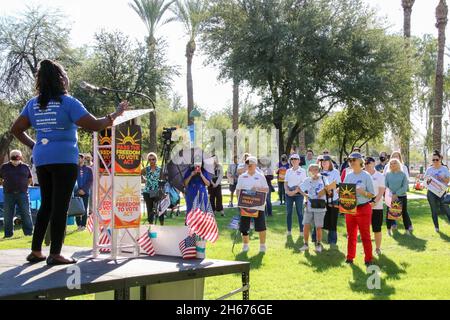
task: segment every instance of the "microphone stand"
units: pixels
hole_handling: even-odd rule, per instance
[[[135,92],[124,90],[115,89],[111,89],[106,87],[102,87],[99,91],[101,94],[105,94],[108,92],[115,93],[119,93],[133,95],[141,97],[150,101],[153,110],[156,110],[155,103],[153,99],[147,95],[139,92]]]

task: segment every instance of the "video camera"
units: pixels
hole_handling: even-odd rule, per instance
[[[177,130],[177,128],[176,127],[172,127],[170,128],[163,128],[162,136],[165,142],[166,141],[172,141],[172,135],[175,130]]]

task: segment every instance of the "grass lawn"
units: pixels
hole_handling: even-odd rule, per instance
[[[340,218],[339,229],[338,250],[330,250],[328,244],[320,255],[311,250],[307,253],[300,253],[299,249],[303,243],[295,228],[293,232],[293,238],[287,238],[285,234],[285,207],[274,207],[274,217],[268,218],[268,252],[264,255],[259,255],[258,234],[251,235],[250,252],[246,255],[238,254],[242,244],[237,244],[235,248],[236,255],[231,252],[234,231],[228,230],[227,225],[237,209],[226,209],[227,217],[217,217],[220,230],[220,237],[216,244],[207,244],[207,258],[251,261],[250,285],[250,299],[421,299],[450,299],[450,224],[441,218],[441,234],[435,233],[427,200],[410,200],[409,206],[411,218],[415,229],[414,236],[405,235],[400,222],[400,230],[391,238],[386,235],[386,228],[383,229],[383,255],[375,260],[381,269],[381,290],[369,290],[366,285],[368,276],[363,261],[362,244],[358,244],[357,256],[354,267],[345,264],[346,241],[344,219]],[[205,299],[214,299],[241,286],[241,278],[237,274],[206,279]],[[64,245],[91,247],[91,235],[87,232],[74,232],[75,228],[71,225]],[[13,240],[0,240],[0,250],[16,248],[30,248],[31,238],[24,238],[19,229]],[[183,224],[183,217],[166,220],[168,225]],[[92,300],[92,295],[80,297]],[[294,226],[298,225],[295,217]]]

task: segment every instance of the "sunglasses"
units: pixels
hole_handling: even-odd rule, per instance
[[[432,159],[433,162],[437,162],[441,160],[439,159]]]
[[[149,161],[156,161],[156,159],[152,158],[153,159],[149,159]]]

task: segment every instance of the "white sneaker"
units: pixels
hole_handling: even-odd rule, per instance
[[[302,237],[303,237],[303,232],[300,232],[299,236]]]
[[[316,245],[316,251],[317,253],[321,253],[322,251],[322,246],[320,243]]]
[[[260,245],[260,253],[265,253],[266,251],[267,250],[266,245]]]
[[[302,252],[310,250],[309,249],[309,247],[306,243],[305,246],[304,244],[302,248],[300,248],[301,253]]]
[[[435,232],[438,233],[440,232],[439,228],[435,228]]]
[[[288,236],[292,236],[292,232],[291,231],[287,231],[286,234]]]
[[[249,246],[247,245],[243,245],[242,252],[248,252],[249,250]]]
[[[388,236],[392,237],[393,234],[391,229],[388,229]]]

